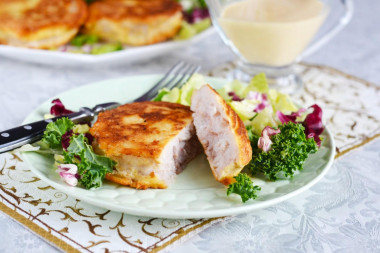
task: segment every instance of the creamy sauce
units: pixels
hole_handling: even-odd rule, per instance
[[[234,3],[225,7],[219,19],[219,23],[227,36],[233,43],[243,57],[250,63],[267,65],[272,66],[282,66],[290,64],[299,56],[309,43],[318,30],[327,15],[327,11],[322,2],[318,0],[247,0]]]

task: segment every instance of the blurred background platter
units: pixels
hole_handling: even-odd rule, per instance
[[[28,62],[60,66],[81,66],[86,65],[97,66],[105,64],[121,64],[144,60],[158,56],[167,54],[179,49],[184,48],[197,43],[211,36],[216,31],[211,27],[204,31],[187,40],[169,41],[145,46],[129,47],[122,50],[99,55],[83,54],[70,53],[57,51],[17,47],[6,45],[0,45],[0,56],[3,56],[14,59]]]
[[[0,55],[10,58],[28,62],[52,65],[69,66],[88,66],[110,64],[121,64],[144,60],[171,53],[175,50],[189,46],[202,40],[212,33],[211,24],[207,6],[203,0],[153,0],[149,1],[139,0],[34,0],[27,3],[20,0],[8,0],[0,5]]]

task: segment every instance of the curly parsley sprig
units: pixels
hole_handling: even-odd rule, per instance
[[[253,183],[248,175],[244,173],[241,173],[237,175],[239,176],[234,177],[236,181],[228,186],[227,192],[227,196],[228,196],[233,193],[240,195],[241,198],[243,203],[244,203],[250,199],[256,199],[257,197],[257,192],[261,190],[260,186],[254,185],[253,184]]]
[[[248,128],[249,135],[253,151],[252,160],[247,166],[251,173],[255,174],[259,172],[263,173],[268,176],[272,180],[276,180],[281,174],[286,177],[292,177],[297,170],[302,170],[305,161],[309,155],[317,152],[318,147],[313,138],[307,138],[304,132],[304,127],[300,124],[289,122],[285,124],[279,125],[280,133],[270,137],[272,142],[271,148],[267,153],[258,148],[257,142],[260,137],[252,133],[251,129]]]

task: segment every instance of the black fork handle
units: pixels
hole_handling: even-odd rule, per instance
[[[45,130],[47,125],[51,122],[53,122],[63,117],[67,117],[77,123],[82,122],[90,122],[93,118],[93,114],[88,112],[87,110],[81,110],[81,111],[67,115],[39,121],[27,124],[10,129],[0,132],[0,153],[7,152],[26,144],[32,143],[41,139]]]

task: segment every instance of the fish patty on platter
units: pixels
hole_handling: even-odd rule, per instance
[[[182,18],[182,6],[174,0],[100,0],[92,3],[89,7],[89,17],[85,25],[85,33],[96,35],[104,40],[120,42],[124,44],[136,46],[151,44],[167,40],[175,36],[178,32],[181,26]]]
[[[1,0],[0,7],[0,44],[6,44],[21,47],[44,49],[60,46],[70,41],[78,32],[81,26],[85,22],[87,15],[87,4],[82,0]]]

